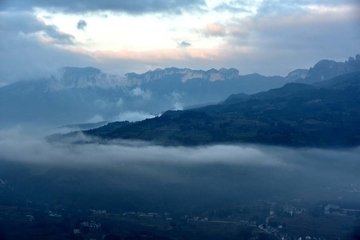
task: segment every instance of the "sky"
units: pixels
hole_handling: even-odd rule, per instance
[[[50,0],[0,0],[0,87],[16,81],[42,77],[64,66],[84,67],[91,66],[99,68],[105,72],[115,74],[124,74],[130,72],[141,73],[158,68],[172,67],[198,69],[223,68],[238,68],[241,74],[258,73],[266,75],[285,75],[289,72],[298,68],[309,68],[322,59],[330,59],[338,61],[344,61],[360,52],[360,2],[356,0],[186,0],[179,1],[171,0]]]

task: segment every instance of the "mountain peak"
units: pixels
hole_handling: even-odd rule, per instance
[[[358,53],[355,58],[351,57],[347,61],[343,62],[338,62],[331,60],[324,59],[316,63],[313,67],[309,69],[307,76],[303,79],[297,80],[299,82],[309,83],[310,84],[330,79],[338,76],[343,74],[350,73],[358,71],[360,71],[360,56]]]

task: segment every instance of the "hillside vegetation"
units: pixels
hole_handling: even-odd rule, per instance
[[[252,95],[233,95],[221,103],[201,108],[184,111],[169,111],[158,117],[123,126],[115,127],[119,123],[111,123],[101,128],[85,131],[84,134],[100,137],[104,139],[127,139],[153,141],[160,144],[169,145],[195,145],[219,143],[231,143],[235,142],[293,146],[298,147],[302,146],[333,147],[355,146],[360,144],[360,72],[343,75],[317,84],[311,85],[300,83],[289,83],[280,88]]]

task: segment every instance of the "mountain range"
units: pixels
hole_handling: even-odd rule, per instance
[[[251,95],[241,94],[232,95],[222,102],[218,104],[185,111],[167,111],[162,116],[134,123],[111,123],[100,128],[84,131],[86,135],[95,136],[106,140],[119,139],[141,140],[150,141],[164,145],[196,145],[226,143],[254,143],[300,147],[341,147],[358,146],[360,142],[360,71],[339,76],[332,79],[310,85],[302,83],[289,83],[279,88]]]
[[[344,62],[338,62],[327,60],[322,60],[309,69],[298,69],[289,73],[286,77],[276,76],[267,77],[257,74],[241,75],[237,69],[211,69],[207,71],[175,68],[158,69],[141,74],[129,73],[124,76],[113,75],[107,74],[98,69],[90,67],[84,68],[66,67],[49,77],[35,80],[20,81],[0,88],[0,125],[4,127],[19,124],[36,124],[54,126],[83,123],[88,123],[106,121],[114,121],[122,119],[121,115],[130,112],[136,112],[147,116],[151,113],[155,115],[170,109],[176,110],[185,108],[189,106],[197,106],[222,101],[230,95],[239,93],[248,94],[253,94],[275,88],[279,88],[285,84],[293,82],[302,83],[313,83],[323,81],[347,73],[354,72],[360,69],[360,54]]]

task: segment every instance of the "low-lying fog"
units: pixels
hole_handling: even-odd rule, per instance
[[[6,195],[5,186],[11,189],[12,198],[54,202],[59,203],[85,204],[91,207],[97,206],[137,210],[144,209],[187,207],[196,205],[209,206],[250,202],[262,199],[279,198],[286,199],[301,198],[305,201],[316,201],[338,199],[351,201],[359,199],[360,179],[358,174],[360,169],[360,148],[331,150],[319,149],[297,149],[256,145],[218,145],[198,147],[164,147],[142,142],[116,141],[106,144],[95,144],[51,143],[40,137],[35,137],[24,134],[20,128],[0,130],[0,186],[0,193]]]

